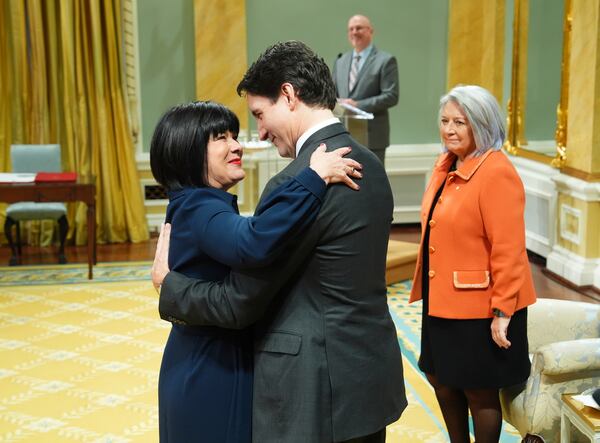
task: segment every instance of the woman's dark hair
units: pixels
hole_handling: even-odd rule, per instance
[[[268,98],[273,102],[277,101],[280,94],[280,88],[282,84],[289,83],[293,85],[299,97],[306,105],[332,110],[336,103],[336,91],[330,70],[324,60],[315,53],[305,44],[299,41],[287,41],[278,43],[266,49],[250,67],[237,87],[237,93],[241,96],[244,92]]]
[[[208,187],[206,153],[209,137],[230,131],[236,137],[239,131],[239,121],[236,115],[228,108],[218,103],[207,101],[197,101],[191,103],[178,105],[168,110],[161,118],[156,127],[152,138],[150,150],[150,164],[153,175],[157,182],[169,191],[185,187]]]

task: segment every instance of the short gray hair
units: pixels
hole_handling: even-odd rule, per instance
[[[489,149],[498,150],[502,148],[506,136],[505,121],[496,99],[488,90],[476,85],[458,85],[452,89],[440,99],[440,106],[438,116],[438,125],[440,124],[442,111],[445,105],[449,102],[453,102],[458,105],[467,118],[471,126],[476,146],[475,156],[483,154]],[[447,149],[444,145],[444,150],[446,153]]]

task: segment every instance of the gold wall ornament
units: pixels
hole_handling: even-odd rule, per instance
[[[513,128],[513,117],[512,119],[513,110],[512,99],[509,99],[507,103],[507,137],[503,147],[507,152],[513,155],[517,155],[517,149],[518,141],[513,140],[512,134],[517,133]]]
[[[561,65],[561,89],[560,102],[557,106],[557,124],[555,136],[557,147],[557,154],[552,160],[551,164],[553,167],[560,168],[564,166],[566,162],[567,132],[569,88],[570,59],[571,45],[572,17],[572,8],[571,6],[572,0],[565,0],[565,13],[563,23],[563,47]]]
[[[555,137],[555,155],[551,156],[526,148],[528,144],[525,131],[526,122],[525,118],[527,79],[529,16],[529,0],[514,0],[513,25],[513,36],[510,97],[507,102],[507,139],[503,147],[508,153],[544,163],[556,168],[562,168],[566,160],[567,132],[569,68],[571,24],[571,0],[565,0],[563,22],[563,39],[561,61],[560,94],[560,101],[557,107]]]
[[[513,46],[511,76],[511,90],[510,97],[507,104],[507,141],[504,146],[508,152],[514,155],[518,155],[519,151],[523,145],[527,143],[524,137],[524,120],[522,115],[523,103],[525,99],[524,94],[526,79],[527,57],[527,29],[528,17],[526,13],[528,5],[528,0],[516,0],[514,5],[513,24]]]

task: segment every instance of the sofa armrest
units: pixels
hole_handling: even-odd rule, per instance
[[[528,335],[530,352],[534,352],[539,348],[548,344],[571,340],[576,340],[600,337],[600,304],[540,298],[537,302],[528,308]]]
[[[600,370],[600,338],[591,338],[558,342],[545,345],[539,348],[534,355],[534,360],[540,357],[542,361],[541,372],[546,375],[563,375],[589,371]]]

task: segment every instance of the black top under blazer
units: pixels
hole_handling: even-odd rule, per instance
[[[328,150],[350,145],[352,152],[348,155],[363,164],[364,179],[360,180],[360,192],[339,184],[330,186],[316,221],[291,249],[269,266],[232,272],[223,283],[193,280],[171,271],[163,282],[159,304],[161,318],[196,325],[217,325],[229,328],[243,328],[255,322],[253,424],[253,442],[311,443],[341,441],[373,433],[396,421],[406,406],[401,355],[394,325],[388,310],[385,277],[387,247],[392,219],[393,201],[390,185],[382,165],[374,154],[353,140],[342,124],[333,124],[318,131],[305,142],[297,158],[269,181],[263,195],[267,195],[281,182],[293,176],[309,164],[311,155],[320,143],[326,143]]]

